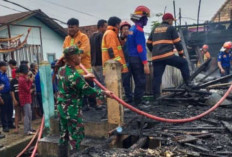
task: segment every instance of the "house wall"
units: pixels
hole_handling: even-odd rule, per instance
[[[221,23],[223,21],[228,21],[232,20],[232,14],[231,16],[232,12],[232,0],[228,0],[224,6],[217,14],[212,20],[214,22],[219,22],[219,18]]]
[[[90,38],[91,37],[93,33],[97,31],[97,25],[93,25],[89,26],[83,26],[79,28],[81,32],[85,34]]]
[[[62,54],[63,49],[62,47],[64,39],[63,37],[62,37],[47,26],[43,23],[37,19],[33,17],[31,17],[27,19],[19,22],[16,24],[28,25],[37,26],[41,26],[42,36],[43,56],[44,60],[47,60],[47,54],[55,53],[55,55],[56,59],[60,58]],[[40,38],[39,29],[37,28],[32,28],[27,42],[29,43],[27,44],[40,45]],[[23,41],[27,33],[27,27],[15,26],[10,26],[11,34],[12,37],[23,33],[24,35],[22,38]],[[0,30],[0,37],[8,37],[8,30],[6,29],[2,30]]]

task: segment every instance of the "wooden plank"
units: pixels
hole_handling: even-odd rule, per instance
[[[211,151],[206,148],[192,144],[188,143],[185,143],[185,145],[193,148],[197,150],[205,152],[208,152]]]
[[[216,89],[222,87],[226,87],[227,89],[229,85],[230,86],[232,82],[228,82],[230,83],[225,83],[212,85],[207,87],[207,89]]]
[[[226,128],[222,127],[181,127],[177,128],[169,128],[169,130],[223,130]]]
[[[190,72],[192,72],[193,71],[192,64],[190,60],[189,54],[187,48],[183,33],[181,29],[179,29],[179,31],[182,43],[185,56],[187,60]]]
[[[140,148],[143,146],[144,146],[145,142],[146,144],[147,138],[148,137],[143,137],[141,138],[134,144],[128,149],[131,149],[132,150]]]
[[[225,121],[222,121],[222,123],[227,129],[231,134],[232,132],[232,125],[229,123]]]
[[[232,152],[230,151],[219,151],[217,152],[216,153],[216,154],[223,155],[232,155]]]
[[[191,135],[182,135],[180,136],[175,136],[174,140],[180,143],[186,143],[195,141],[199,140],[197,138]]]
[[[201,85],[194,87],[194,89],[198,89],[205,88],[209,86],[217,83],[222,81],[226,81],[232,78],[232,74],[224,76],[212,81],[207,82]]]
[[[201,153],[192,151],[179,149],[177,150],[188,155],[189,156],[196,157],[200,157],[200,154]]]
[[[105,78],[106,88],[113,92],[114,94],[120,98],[122,98],[122,92],[121,73],[121,65],[119,62],[112,60],[110,60],[106,62],[104,66],[104,72]],[[116,100],[108,98],[107,101],[108,120],[108,123],[122,125],[124,120],[123,106],[116,101]]]

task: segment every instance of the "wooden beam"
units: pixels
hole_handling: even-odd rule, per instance
[[[184,37],[183,33],[181,29],[179,29],[179,31],[182,43],[185,56],[187,60],[190,72],[191,73],[193,71],[192,64],[190,60],[190,57],[188,52],[186,43]]]
[[[107,89],[108,89],[114,93],[114,94],[120,98],[122,98],[122,90],[121,71],[121,65],[119,62],[112,60],[110,60],[105,63],[104,68],[105,81]],[[121,126],[123,124],[124,120],[123,106],[116,101],[116,100],[108,98],[107,101],[108,120],[108,123],[113,124],[117,124]]]
[[[222,121],[222,124],[228,129],[231,134],[232,132],[232,125],[229,123],[225,121]]]
[[[203,147],[195,145],[189,143],[185,143],[185,145],[193,148],[197,150],[199,150],[204,152],[208,152],[211,151]]]
[[[132,150],[137,149],[143,147],[147,140],[147,137],[143,137],[141,138],[134,144],[129,148]]]

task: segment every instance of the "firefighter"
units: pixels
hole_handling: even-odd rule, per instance
[[[205,62],[211,58],[209,51],[208,52],[209,46],[205,44],[204,44],[201,49],[201,52],[203,56],[203,61]],[[209,64],[210,66],[209,62],[206,66],[206,68],[202,71],[206,72],[209,68]],[[201,64],[200,59],[197,64],[197,65],[199,68]]]
[[[125,101],[125,102],[130,103],[133,101],[132,93],[131,88],[131,78],[132,76],[130,70],[128,59],[128,48],[127,39],[129,31],[129,30],[131,26],[127,21],[123,21],[122,23],[121,21],[120,28],[120,40],[122,47],[126,62],[128,68],[128,72],[127,73],[123,73],[122,76],[122,80],[125,93],[126,98]]]
[[[205,44],[202,46],[203,59],[205,63],[208,59],[212,58],[211,57],[209,51],[208,52],[209,46]]]
[[[77,46],[82,53],[81,56],[81,64],[90,72],[92,72],[91,63],[90,44],[90,42],[88,36],[80,31],[79,28],[79,20],[74,18],[70,18],[67,23],[68,27],[68,35],[65,39],[63,46],[64,49],[71,46]],[[83,110],[85,111],[89,110],[88,104],[92,107],[97,109],[96,100],[95,98],[88,97],[90,98],[85,97],[84,103],[85,105],[83,106],[85,106]],[[78,66],[76,68],[79,74],[83,75],[85,74],[83,70]],[[88,84],[92,87],[94,87],[94,85],[93,81],[89,80],[87,80]]]
[[[232,47],[232,43],[229,41],[230,42],[225,42],[222,49],[221,50],[218,55],[218,66],[220,71],[220,75],[223,76],[229,75],[230,73],[230,71],[231,63],[230,63],[232,59],[231,52]]]
[[[134,105],[137,106],[142,103],[142,98],[144,94],[146,82],[146,74],[150,74],[149,65],[147,59],[146,41],[143,29],[143,27],[147,25],[148,17],[150,17],[150,9],[145,6],[138,6],[135,10],[133,14],[131,14],[131,19],[134,23],[136,25],[133,25],[130,29],[129,35],[128,36],[128,40],[129,62],[130,69],[135,83],[134,98]]]
[[[162,22],[161,25],[153,29],[151,33],[147,42],[147,45],[149,49],[152,53],[153,75],[153,92],[155,100],[159,97],[160,97],[160,89],[162,81],[162,76],[164,72],[166,65],[168,65],[176,67],[176,68],[180,69],[183,79],[186,85],[189,86],[189,83],[188,83],[190,75],[187,61],[184,58],[183,48],[181,42],[181,40],[176,30],[172,25],[173,25],[173,21],[175,20],[172,14],[168,13],[165,13],[162,18]],[[174,55],[173,48],[174,50],[174,45],[177,50],[179,54],[179,56]]]
[[[120,27],[121,19],[117,17],[110,17],[108,21],[108,26],[106,31],[104,34],[102,41],[102,65],[104,66],[104,63],[109,60],[112,59],[119,62],[122,66],[121,72],[124,73],[128,72],[128,68],[126,64],[125,58],[123,52],[118,36]],[[104,72],[104,68],[103,69],[103,74]]]

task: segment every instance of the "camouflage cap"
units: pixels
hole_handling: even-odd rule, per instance
[[[72,46],[65,48],[63,52],[64,56],[69,56],[77,54],[81,54],[81,52],[78,48],[77,46]]]

